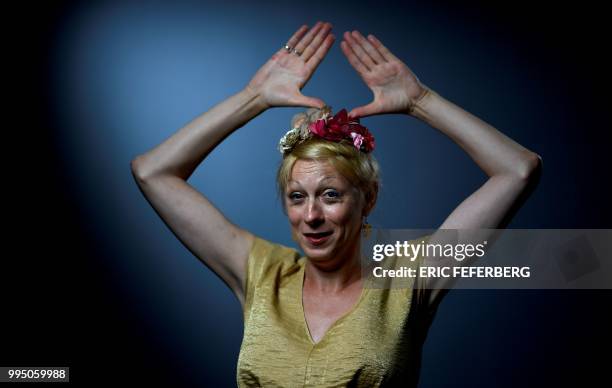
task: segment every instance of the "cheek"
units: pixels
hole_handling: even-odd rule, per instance
[[[299,223],[301,219],[301,215],[298,211],[292,210],[290,209],[292,208],[288,208],[287,211],[287,216],[289,221],[292,226],[297,226]]]
[[[328,213],[329,218],[333,220],[337,225],[342,226],[346,228],[350,228],[356,225],[360,225],[359,213],[355,212],[353,206],[345,206],[347,207],[338,208],[334,209]]]

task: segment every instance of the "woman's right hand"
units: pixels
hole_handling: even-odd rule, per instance
[[[332,27],[330,23],[318,22],[312,29],[308,30],[308,26],[304,25],[298,29],[286,44],[300,53],[289,52],[283,47],[270,58],[257,72],[246,87],[260,99],[265,108],[285,106],[297,106],[322,108],[325,104],[321,99],[304,96],[301,91],[329,50],[335,39],[334,35],[330,33]]]

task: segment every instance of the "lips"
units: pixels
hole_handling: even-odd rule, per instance
[[[326,231],[328,232],[312,233],[303,233],[306,238],[311,244],[316,246],[321,245],[327,241],[329,237],[333,234],[333,231]]]

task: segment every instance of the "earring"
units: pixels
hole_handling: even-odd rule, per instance
[[[367,221],[367,217],[364,217],[364,221],[362,225],[362,232],[363,236],[365,239],[369,238],[372,226]]]

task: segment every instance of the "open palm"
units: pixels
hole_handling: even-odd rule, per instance
[[[334,40],[334,36],[330,34],[331,24],[319,22],[309,31],[306,25],[300,27],[288,41],[287,45],[297,50],[298,54],[286,51],[283,47],[278,51],[258,70],[249,83],[247,87],[252,90],[258,95],[267,107],[284,106],[301,106],[322,108],[325,104],[321,99],[304,96],[301,91],[329,50]]]
[[[347,32],[343,35],[345,40],[341,44],[341,48],[348,60],[374,94],[374,100],[367,105],[355,108],[348,114],[352,117],[362,117],[387,113],[409,113],[412,105],[425,92],[425,87],[405,64],[391,53],[381,42],[372,35],[366,39],[357,30],[351,33]]]

